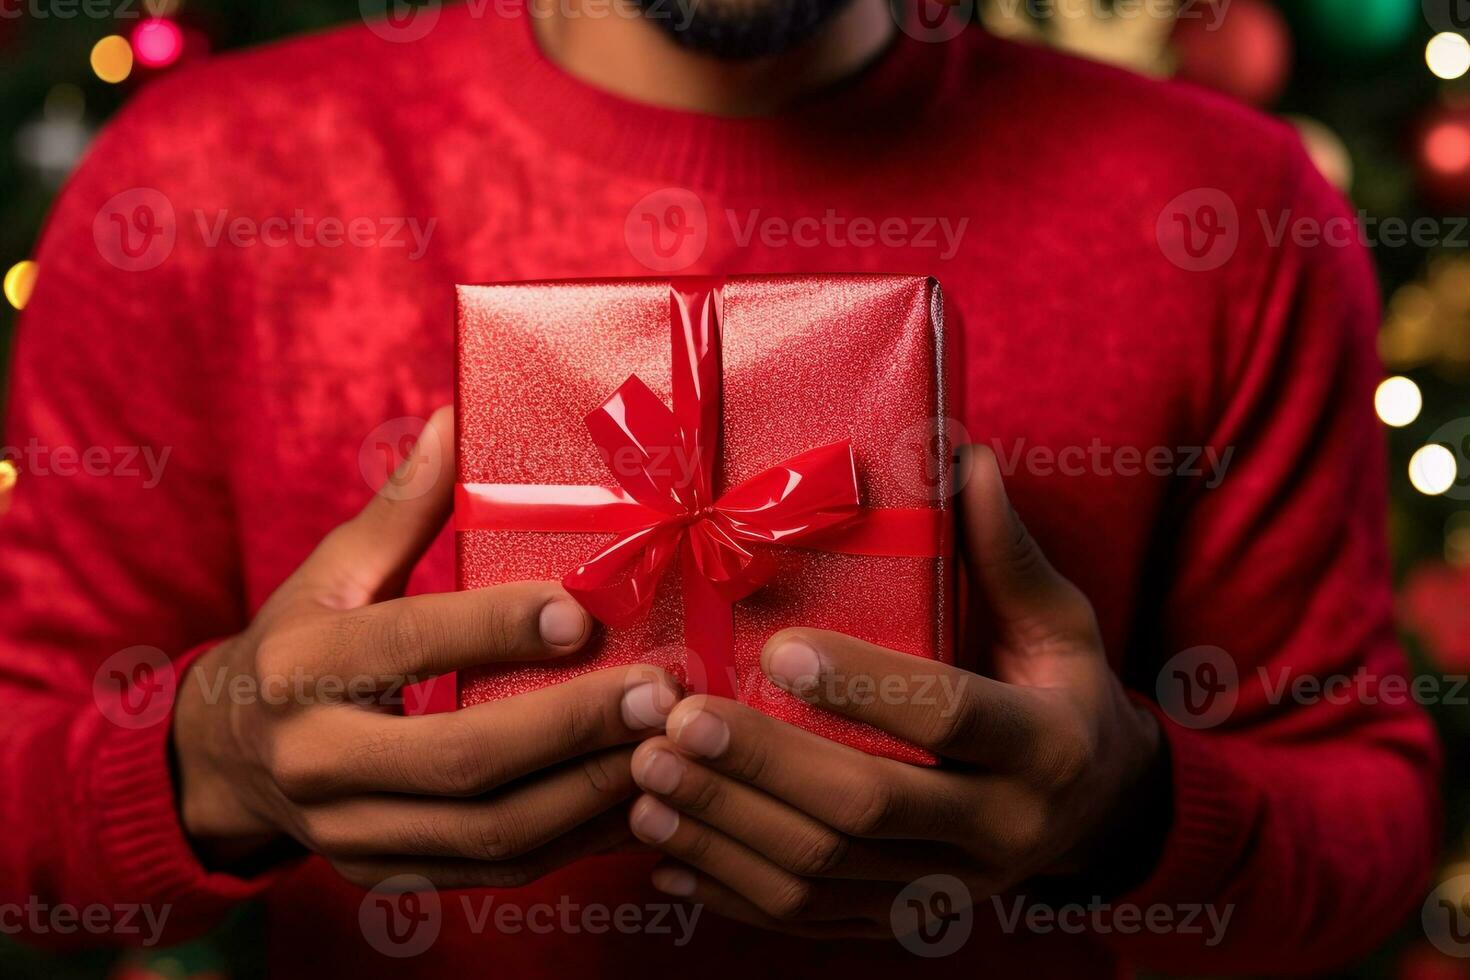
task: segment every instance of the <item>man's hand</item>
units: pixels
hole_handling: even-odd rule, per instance
[[[890,908],[906,883],[940,872],[961,878],[977,902],[1037,874],[1092,869],[1104,840],[1122,820],[1125,801],[1158,768],[1160,737],[1154,718],[1129,700],[1106,661],[1092,607],[1079,590],[1053,569],[1008,504],[993,453],[975,448],[963,500],[964,539],[971,589],[981,603],[971,616],[989,632],[994,679],[877,647],[849,636],[797,628],[774,635],[763,654],[763,669],[777,684],[804,699],[926,747],[945,761],[931,770],[874,757],[778,721],[729,700],[695,696],[679,703],[668,720],[668,735],[650,738],[633,753],[633,773],[644,793],[629,818],[636,835],[676,859],[654,870],[655,886],[746,922],[808,935],[892,935]]]
[[[633,743],[661,729],[679,693],[671,678],[651,666],[600,670],[550,688],[449,713],[404,718],[389,707],[405,684],[476,664],[554,658],[580,649],[592,630],[590,616],[556,583],[526,582],[469,592],[398,598],[412,567],[443,526],[452,501],[452,417],[446,408],[431,418],[413,460],[435,477],[420,495],[380,493],[357,517],[334,530],[267,602],[247,631],[211,650],[181,680],[173,730],[182,821],[200,854],[224,858],[285,834],[329,860],[345,877],[366,887],[405,871],[424,875],[438,887],[513,886],[628,839],[625,816],[610,809],[635,792],[628,766]]]

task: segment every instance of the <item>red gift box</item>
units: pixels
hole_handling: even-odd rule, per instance
[[[456,400],[458,585],[465,590],[514,580],[559,579],[604,624],[578,656],[545,663],[478,668],[459,675],[461,706],[506,697],[609,666],[654,662],[678,677],[688,690],[734,697],[770,715],[865,751],[911,762],[933,762],[928,754],[892,736],[804,703],[774,685],[759,669],[760,651],[771,634],[790,625],[832,629],[914,655],[951,662],[954,618],[949,472],[943,424],[947,409],[942,301],[937,283],[921,276],[823,275],[680,279],[554,281],[459,287]],[[851,679],[853,696],[877,696],[870,679]]]

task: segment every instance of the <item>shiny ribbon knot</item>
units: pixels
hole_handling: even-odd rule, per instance
[[[619,535],[611,545],[567,574],[562,583],[597,619],[613,627],[628,626],[649,614],[658,585],[674,558],[680,555],[686,646],[699,657],[703,670],[686,670],[691,689],[731,697],[737,689],[733,657],[733,605],[759,588],[776,570],[769,546],[797,546],[848,553],[937,557],[948,552],[947,524],[940,508],[862,508],[854,454],[848,441],[833,443],[800,453],[716,495],[716,463],[720,449],[722,293],[719,285],[690,279],[671,285],[672,411],[635,374],[585,418],[588,429],[618,487],[463,484],[456,488],[456,529],[611,532]]]

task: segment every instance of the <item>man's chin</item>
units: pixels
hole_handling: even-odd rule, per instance
[[[741,60],[773,56],[785,52],[813,35],[838,12],[850,4],[852,0],[636,0],[646,17],[661,28],[679,45],[689,50],[721,59]]]

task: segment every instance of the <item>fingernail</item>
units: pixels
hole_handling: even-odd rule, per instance
[[[677,868],[659,868],[652,871],[651,879],[653,886],[661,892],[678,897],[687,897],[693,895],[696,887],[696,878],[692,873],[686,870]]]
[[[649,843],[658,844],[668,840],[678,828],[679,820],[678,812],[652,797],[644,797],[635,804],[630,817],[630,826],[634,833],[641,839]]]
[[[661,685],[651,682],[641,682],[625,691],[621,703],[621,712],[624,723],[630,730],[639,731],[652,728],[663,730],[672,707],[672,698],[663,696]]]
[[[679,746],[704,757],[717,758],[727,748],[730,736],[728,728],[722,719],[707,711],[694,710],[680,721],[676,727],[670,729],[669,734]]]
[[[633,771],[633,775],[639,786],[650,792],[667,795],[675,791],[681,781],[684,770],[684,763],[673,753],[661,750],[653,750],[640,757]]]
[[[804,693],[816,689],[822,665],[819,656],[811,646],[798,640],[786,640],[773,649],[768,658],[767,667],[772,678],[787,689],[795,693]]]
[[[587,624],[585,614],[575,602],[569,599],[555,599],[542,608],[539,618],[539,631],[544,642],[552,646],[570,646],[580,641],[586,632]]]

